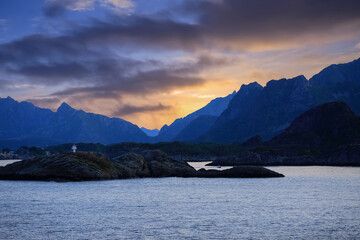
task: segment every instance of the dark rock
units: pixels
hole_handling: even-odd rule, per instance
[[[186,162],[173,159],[163,152],[158,150],[151,150],[142,152],[142,154],[150,169],[152,177],[191,177],[196,176],[196,170],[192,167]]]
[[[151,177],[151,173],[148,165],[143,156],[135,153],[127,153],[122,155],[111,160],[111,162],[118,172],[119,178],[123,179],[130,178],[134,178]]]
[[[233,168],[221,171],[215,170],[210,170],[200,169],[198,172],[198,177],[205,178],[268,178],[279,177],[283,177],[285,176],[281,174],[263,167],[255,166],[239,166],[237,167],[233,167]]]
[[[109,161],[105,155],[98,153],[85,153],[79,152],[77,153],[71,153],[42,157],[38,157],[31,159],[13,163],[2,168],[0,168],[0,179],[17,180],[34,180],[57,181],[74,181],[95,180],[116,179],[118,176],[116,169]]]
[[[260,166],[283,165],[287,165],[286,162],[288,161],[289,157],[277,152],[268,151],[264,150],[266,151],[246,151],[242,153],[239,157],[231,156],[224,157],[220,157],[215,160],[207,165],[208,166],[232,166],[253,165]]]
[[[56,181],[76,181],[97,180],[120,179],[134,178],[153,177],[216,177],[279,177],[280,175],[269,170],[258,167],[249,167],[232,170],[218,171],[214,170],[208,171],[201,170],[199,172],[185,162],[175,160],[160,151],[157,150],[153,151],[143,151],[143,156],[138,154],[132,153],[125,154],[110,161],[105,155],[98,153],[88,153],[84,152],[61,154],[43,157],[39,157],[14,163],[0,168],[0,179],[13,180],[33,180]]]

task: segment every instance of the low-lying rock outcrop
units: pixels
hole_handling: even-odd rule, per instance
[[[141,154],[130,153],[124,154],[111,160],[108,159],[104,154],[91,152],[84,152],[60,154],[49,156],[39,157],[14,163],[0,168],[0,179],[13,180],[33,180],[56,181],[76,181],[101,180],[139,178],[151,177],[155,178],[160,177],[186,177],[217,178],[215,177],[228,178],[259,177],[284,177],[282,175],[262,167],[251,166],[245,167],[239,167],[223,171],[211,170],[205,170],[197,171],[186,162],[173,159],[161,151],[145,151]]]
[[[280,177],[284,177],[284,175],[271,170],[267,169],[263,167],[255,166],[238,166],[230,169],[225,170],[221,171],[215,170],[210,170],[200,169],[198,172],[198,177],[209,178],[267,178]]]
[[[112,179],[116,179],[118,175],[115,167],[111,164],[106,156],[100,153],[87,153],[80,152],[76,153],[61,154],[50,156],[38,157],[13,163],[4,167],[0,168],[0,179],[17,180],[38,180],[61,181],[74,181],[93,180]]]

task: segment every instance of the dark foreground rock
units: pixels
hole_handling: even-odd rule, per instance
[[[109,161],[105,155],[98,153],[84,153],[81,152],[77,153],[71,153],[42,157],[38,157],[13,163],[4,167],[0,168],[0,179],[17,180],[37,180],[60,181],[74,181],[93,180],[112,179],[116,179],[118,175],[116,169]]]
[[[0,179],[7,180],[33,180],[56,181],[76,181],[99,180],[122,179],[151,177],[155,178],[160,177],[186,177],[217,178],[215,177],[228,178],[261,177],[284,177],[282,175],[264,168],[255,166],[239,167],[223,171],[211,170],[205,170],[197,171],[185,162],[172,159],[164,153],[160,151],[146,151],[141,154],[129,153],[120,156],[111,160],[101,153],[88,153],[84,152],[61,154],[43,157],[39,157],[14,163],[0,168]]]
[[[182,161],[176,160],[170,157],[163,152],[156,150],[152,151],[145,151],[141,154],[130,153],[124,154],[110,161],[117,170],[118,174],[118,178],[124,179],[125,178],[132,178],[155,177],[193,177],[197,174],[196,170],[187,163]]]
[[[284,177],[284,175],[268,169],[258,166],[239,166],[237,167],[233,167],[233,168],[221,171],[215,170],[210,170],[200,169],[198,172],[198,177],[209,178],[265,178]]]

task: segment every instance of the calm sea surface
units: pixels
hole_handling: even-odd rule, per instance
[[[286,178],[268,179],[214,179],[178,178],[144,179],[65,183],[46,182],[0,181],[0,239],[360,239],[360,168],[330,167],[271,167],[276,171],[285,174]]]

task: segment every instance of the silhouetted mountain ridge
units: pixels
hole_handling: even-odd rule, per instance
[[[176,139],[178,134],[187,126],[193,121],[199,117],[205,115],[218,117],[227,107],[232,98],[236,95],[236,90],[232,93],[225,97],[221,97],[214,99],[204,107],[190,114],[183,118],[176,119],[171,125],[164,125],[161,129],[158,136],[152,140],[155,142],[166,141],[172,141]],[[211,126],[207,124],[203,126],[198,126],[201,128],[201,132],[207,132]],[[191,138],[194,139],[195,137]]]
[[[211,142],[227,143],[242,142],[256,135],[267,141],[279,134],[287,128],[295,118],[313,107],[327,102],[344,101],[358,116],[360,113],[360,58],[352,62],[329,66],[308,80],[302,75],[289,79],[271,80],[264,87],[256,82],[241,86],[240,90],[222,98],[216,98],[204,107],[183,118],[177,119],[169,126],[164,125],[156,137],[149,137],[135,125],[119,118],[110,118],[102,115],[90,113],[75,109],[63,102],[56,112],[50,110],[37,107],[28,102],[18,102],[11,98],[0,98],[0,147],[10,146],[14,148],[23,144],[30,145],[44,145],[44,143],[55,144],[73,142],[98,142],[106,144],[120,142],[141,142],[182,141]]]
[[[344,64],[332,65],[324,69],[309,80],[307,80],[303,75],[290,79],[270,80],[264,88],[256,83],[252,83],[248,85],[243,85],[236,95],[229,104],[228,108],[221,114],[216,122],[211,129],[196,140],[199,142],[220,142],[227,143],[244,141],[255,135],[259,135],[263,140],[268,140],[286,129],[295,118],[309,109],[313,107],[327,102],[338,101],[343,101],[347,103],[356,114],[360,114],[360,58],[352,62]]]
[[[23,144],[42,145],[46,142],[50,144],[58,143],[77,142],[97,142],[106,144],[129,141],[136,142],[144,142],[148,141],[148,137],[135,125],[122,119],[116,118],[110,118],[99,114],[87,113],[81,110],[77,110],[73,108],[66,103],[62,103],[55,113],[50,110],[37,107],[30,103],[26,102],[18,102],[8,97],[8,98],[0,98],[0,138],[2,147],[18,147]],[[11,146],[6,146],[7,142]]]
[[[330,150],[339,146],[353,143],[360,140],[360,118],[354,114],[354,113],[345,102],[329,102],[313,108],[298,116],[285,131],[268,142],[269,145],[296,146],[303,148],[310,148],[320,152],[326,150]]]

